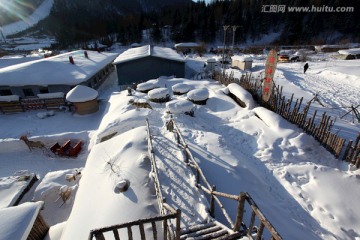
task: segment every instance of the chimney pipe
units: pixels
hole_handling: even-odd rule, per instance
[[[69,61],[71,64],[75,64],[74,61],[73,57],[71,56],[69,56]]]
[[[84,55],[87,59],[88,57],[89,59],[87,51],[84,51]]]

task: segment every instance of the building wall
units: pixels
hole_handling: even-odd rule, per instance
[[[130,61],[116,64],[116,67],[119,85],[131,85],[132,83],[136,83],[145,81],[163,76],[170,76],[174,75],[177,77],[185,77],[185,62],[176,61],[150,56]]]

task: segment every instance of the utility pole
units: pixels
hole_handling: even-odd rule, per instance
[[[232,26],[233,33],[232,46],[232,51],[234,54],[234,49],[235,39],[235,35],[236,29],[240,26],[233,25],[235,26]]]
[[[231,26],[227,25],[225,25],[223,26],[224,32],[224,42],[222,54],[223,54],[222,59],[223,76],[224,78],[225,76],[225,51],[226,37],[226,33],[228,29]]]

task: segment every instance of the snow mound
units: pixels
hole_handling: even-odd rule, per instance
[[[159,87],[159,81],[156,79],[152,79],[154,80],[149,80],[146,82],[138,84],[136,90],[138,91],[145,92]]]
[[[196,89],[189,91],[187,94],[187,98],[192,101],[204,101],[208,99],[209,97],[209,93],[207,89]]]
[[[174,93],[181,94],[187,93],[190,89],[190,86],[186,84],[182,83],[177,83],[179,84],[176,84],[172,86],[172,90]]]
[[[67,101],[74,102],[84,102],[93,100],[97,98],[98,94],[99,93],[95,90],[86,86],[80,85],[78,85],[67,93],[66,98]]]
[[[165,99],[169,97],[169,90],[166,88],[158,88],[156,89],[150,90],[148,93],[148,97],[151,99]]]
[[[192,102],[185,100],[174,100],[172,101],[167,103],[166,106],[166,107],[170,113],[176,114],[181,113],[188,113],[193,112],[194,108],[194,106]]]
[[[228,85],[228,88],[229,92],[235,96],[245,104],[245,108],[250,110],[254,108],[256,105],[255,101],[253,99],[252,95],[247,91],[237,84],[236,83],[232,83]]]

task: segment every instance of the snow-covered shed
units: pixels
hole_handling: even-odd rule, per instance
[[[340,50],[338,52],[341,56],[341,58],[345,60],[360,59],[360,48],[354,48],[350,49]]]
[[[239,68],[241,70],[249,70],[253,67],[252,66],[253,61],[251,57],[242,56],[238,56],[236,55],[231,57],[232,61],[232,67],[237,68]]]
[[[176,51],[184,53],[194,53],[200,50],[201,49],[201,45],[197,43],[191,42],[186,42],[184,43],[178,43],[174,45]]]
[[[34,239],[44,239],[49,228],[45,222],[40,214],[40,211],[43,205],[43,202],[27,202],[17,206],[1,209],[0,210],[0,239],[15,239],[19,240]]]
[[[78,85],[67,93],[66,98],[66,100],[70,102],[74,105],[76,113],[82,115],[89,114],[97,112],[99,108],[97,100],[98,94],[99,93],[95,90],[86,86],[80,85]]]
[[[37,94],[60,92],[67,93],[73,87],[80,84],[88,86],[96,89],[104,80],[108,74],[112,71],[113,67],[112,62],[117,57],[118,53],[107,53],[103,52],[79,50],[41,59],[22,63],[6,67],[0,69],[0,96],[13,95],[17,95],[23,98],[37,96]]]
[[[157,78],[161,76],[169,76],[184,77],[185,73],[185,59],[174,50],[167,48],[147,45],[140,47],[129,49],[121,54],[115,59],[114,64],[116,67],[119,85],[126,86],[151,79]]]

